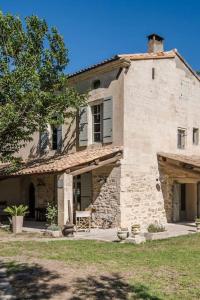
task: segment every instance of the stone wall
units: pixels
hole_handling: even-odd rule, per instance
[[[167,222],[173,222],[173,182],[174,182],[173,178],[170,178],[169,176],[162,174],[161,177],[161,186],[164,202],[164,207],[165,209]]]
[[[102,226],[103,224],[108,225],[109,221],[112,228],[120,225],[120,166],[106,166],[101,168],[97,169],[92,172],[93,199],[93,206],[96,211],[94,214],[94,221],[96,225]]]
[[[120,193],[121,209],[121,226],[130,228],[134,224],[140,224],[142,230],[145,230],[149,224],[157,222],[161,224],[166,224],[166,213],[165,211],[161,185],[158,174],[153,169],[151,172],[147,173],[144,172],[139,174],[131,170],[131,165],[122,165],[121,176],[121,189]]]

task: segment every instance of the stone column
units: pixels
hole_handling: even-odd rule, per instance
[[[58,216],[58,225],[61,226],[62,226],[69,220],[70,212],[68,211],[69,207],[70,207],[72,211],[73,207],[73,176],[65,173],[62,174],[57,176],[57,196]]]

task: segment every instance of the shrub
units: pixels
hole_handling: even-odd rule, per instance
[[[47,221],[49,225],[57,225],[57,216],[58,212],[57,207],[58,206],[48,203],[46,211],[46,215]]]
[[[163,225],[155,223],[156,224],[150,224],[148,227],[148,232],[153,233],[160,232],[164,232],[165,231],[165,227]]]

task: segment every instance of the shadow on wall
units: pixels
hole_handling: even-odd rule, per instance
[[[99,278],[91,276],[89,276],[86,278],[78,278],[72,287],[74,296],[68,300],[82,300],[86,299],[105,300],[112,300],[119,299],[121,300],[136,299],[161,300],[162,299],[155,296],[150,295],[148,288],[143,285],[130,285],[124,281],[123,281],[122,277],[118,274],[114,274],[107,276],[100,276]]]
[[[54,299],[54,296],[60,296],[58,295],[68,290],[67,289],[66,285],[58,284],[52,282],[60,279],[60,275],[55,272],[50,271],[37,264],[31,265],[24,263],[9,262],[5,263],[0,261],[0,270],[6,268],[10,279],[10,283],[12,287],[13,293],[16,297],[16,299]],[[5,292],[5,298],[6,296],[6,290]]]
[[[66,153],[76,147],[77,141],[76,133],[77,129],[77,126],[74,126],[75,122],[76,122],[76,115],[74,115],[71,121],[66,125],[64,126],[67,126],[67,130],[62,140],[62,144],[63,146],[62,150],[63,151],[59,150],[54,154],[62,154]],[[33,145],[30,150],[28,157],[28,159],[31,159],[41,157],[45,157],[48,151],[41,151],[40,146],[40,142],[38,141],[37,145]],[[51,144],[49,140],[48,144],[50,151],[51,149]],[[74,129],[73,126],[75,127]]]

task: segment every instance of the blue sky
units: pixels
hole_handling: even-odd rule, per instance
[[[13,14],[17,14],[22,17],[33,14],[46,19],[50,26],[56,26],[64,38],[69,51],[70,64],[67,70],[70,73],[120,53],[134,53],[146,51],[146,36],[150,33],[155,32],[161,35],[165,38],[165,49],[169,50],[173,48],[177,48],[191,66],[196,70],[200,70],[200,0],[169,0],[165,1],[155,0],[59,0],[0,0],[0,8],[4,13],[9,12]]]

